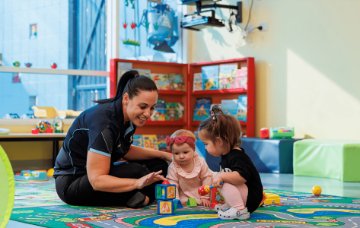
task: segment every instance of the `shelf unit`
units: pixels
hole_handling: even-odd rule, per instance
[[[118,59],[112,59],[110,67],[110,95],[114,96],[116,92],[116,88],[118,80],[118,75],[121,75],[122,71],[122,64],[127,64],[127,70],[130,65],[132,69],[138,69],[149,70],[153,73],[174,73],[183,75],[186,90],[184,91],[159,90],[159,98],[163,99],[169,102],[181,102],[184,106],[184,114],[183,119],[174,121],[148,121],[144,127],[137,129],[137,134],[170,134],[177,129],[184,128],[196,131],[200,121],[193,121],[193,112],[196,98],[207,97],[211,97],[213,103],[219,103],[223,99],[235,99],[241,94],[247,94],[247,121],[245,122],[240,121],[244,135],[248,137],[255,137],[255,67],[254,58],[248,57],[217,61],[186,64],[158,62]],[[226,64],[228,63],[237,63],[239,68],[246,66],[248,68],[247,77],[247,89],[232,89],[210,90],[193,91],[193,79],[194,73],[200,73],[202,67],[213,65]]]
[[[116,92],[116,88],[119,77],[117,76],[121,76],[124,69],[136,69],[140,71],[143,70],[147,71],[151,70],[151,73],[172,74],[179,74],[183,75],[184,84],[187,89],[188,81],[188,65],[186,64],[175,63],[159,62],[141,61],[137,60],[117,59],[112,59],[110,62],[110,96],[113,97]],[[170,134],[174,131],[181,128],[186,128],[187,123],[188,121],[187,117],[189,116],[187,108],[187,91],[171,90],[159,90],[159,97],[167,102],[181,102],[184,107],[184,111],[183,118],[179,120],[153,121],[148,121],[144,127],[138,128],[136,134]]]
[[[235,99],[242,94],[247,95],[247,118],[246,122],[240,121],[242,129],[242,133],[248,137],[255,137],[255,67],[254,58],[250,57],[246,58],[240,58],[217,61],[197,63],[189,64],[189,78],[187,110],[193,110],[195,105],[196,98],[206,97],[210,97],[212,99],[212,103],[221,103],[221,100],[226,99]],[[208,90],[193,91],[193,77],[195,73],[200,73],[203,66],[208,66],[224,64],[228,64],[230,63],[236,63],[239,69],[242,67],[247,67],[247,89],[230,89]],[[193,112],[189,112],[189,120],[187,128],[195,131],[198,127],[200,122],[198,121],[193,121]]]

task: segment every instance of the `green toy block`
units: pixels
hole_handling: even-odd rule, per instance
[[[190,198],[192,197],[188,198],[187,202],[187,206],[190,207],[196,207],[197,206],[197,202],[196,202],[195,198]]]

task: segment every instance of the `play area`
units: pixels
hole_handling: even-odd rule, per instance
[[[73,206],[65,204],[57,197],[54,187],[54,179],[46,181],[31,181],[27,182],[21,181],[16,181],[15,205],[11,216],[11,220],[43,227],[152,227],[275,227],[322,227],[326,226],[345,227],[356,227],[360,225],[360,199],[334,196],[320,194],[319,196],[313,195],[318,193],[319,189],[314,189],[314,194],[267,189],[264,191],[269,198],[264,205],[254,212],[249,220],[242,221],[236,220],[222,220],[218,218],[216,212],[209,208],[185,206],[177,209],[171,214],[158,214],[158,204],[142,209],[135,209],[111,207],[87,207]]]

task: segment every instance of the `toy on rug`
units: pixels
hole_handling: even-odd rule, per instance
[[[16,175],[15,176],[15,180],[20,181],[45,181],[49,180],[46,170],[22,170],[20,174]]]
[[[167,181],[163,181],[162,184],[157,184],[155,190],[155,195],[157,202],[157,214],[162,215],[172,215],[175,213],[175,209],[180,207],[179,206],[179,200],[175,199],[176,197],[176,185],[172,184],[171,184]]]
[[[318,197],[319,196],[321,195],[322,190],[320,186],[316,185],[312,187],[312,191],[313,195]]]
[[[280,197],[279,195],[272,193],[267,193],[263,192],[264,196],[263,205],[279,205],[281,204]]]
[[[224,199],[223,198],[220,194],[220,193],[217,189],[217,188],[212,185],[205,185],[200,187],[199,187],[198,191],[199,195],[203,196],[209,193],[210,193],[210,207],[213,208],[215,207],[215,205],[224,203]]]

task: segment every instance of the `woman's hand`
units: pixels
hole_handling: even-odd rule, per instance
[[[136,180],[136,187],[137,189],[141,189],[158,181],[163,180],[163,181],[166,180],[161,174],[162,170],[159,171],[150,173]]]
[[[203,198],[201,199],[202,203],[201,204],[206,207],[210,207],[211,205],[210,201],[207,199]]]

